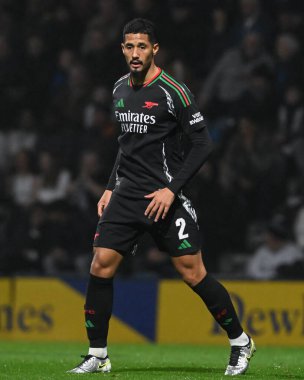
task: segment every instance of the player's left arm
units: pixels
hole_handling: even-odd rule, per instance
[[[175,100],[175,108],[177,120],[179,124],[187,135],[188,135],[191,142],[191,148],[186,159],[183,164],[180,170],[166,188],[160,189],[144,197],[151,200],[144,214],[150,218],[156,214],[154,221],[157,222],[161,216],[163,220],[168,213],[169,209],[175,198],[175,196],[190,179],[191,179],[204,163],[212,152],[212,142],[203,118],[193,97],[189,90],[183,87],[186,96],[187,102],[183,101],[183,103],[179,98]]]
[[[199,110],[194,98],[190,91],[184,86],[183,88],[187,96],[188,101],[186,105],[179,102],[177,98],[175,107],[177,120],[186,135],[188,135],[191,145],[190,150],[182,166],[179,171],[174,177],[167,187],[176,195],[197,172],[209,157],[213,149],[213,144],[203,116]]]

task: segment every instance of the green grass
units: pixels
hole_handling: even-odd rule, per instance
[[[0,342],[0,379],[25,380],[58,379],[70,379],[75,378],[96,379],[104,376],[107,380],[147,380],[165,380],[224,379],[223,373],[229,353],[229,347],[182,345],[112,345],[109,353],[112,361],[112,372],[108,374],[87,374],[83,375],[65,374],[66,370],[70,369],[80,361],[79,354],[86,354],[86,345],[74,343],[35,343],[13,342]],[[259,347],[245,376],[249,379],[304,379],[304,348]]]

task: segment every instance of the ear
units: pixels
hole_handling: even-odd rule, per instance
[[[158,53],[159,49],[159,45],[160,44],[157,43],[153,44],[153,54],[154,56]]]
[[[124,43],[121,43],[121,47],[123,54],[124,52]]]

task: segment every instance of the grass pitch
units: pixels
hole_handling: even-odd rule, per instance
[[[87,349],[86,345],[75,343],[46,343],[0,342],[0,379],[22,380],[63,379],[83,378],[88,379],[96,379],[102,377],[108,380],[134,380],[161,380],[228,379],[223,375],[229,354],[229,347],[182,345],[114,345],[110,347],[109,353],[112,364],[112,372],[108,374],[90,374],[80,375],[64,373],[80,362],[79,354],[86,354]],[[304,348],[257,347],[257,351],[251,362],[246,378],[251,379],[304,379]]]

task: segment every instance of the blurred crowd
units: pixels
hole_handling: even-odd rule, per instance
[[[213,155],[191,182],[186,190],[192,197],[200,220],[205,259],[210,271],[259,278],[275,278],[288,274],[288,278],[304,278],[304,272],[300,271],[304,247],[304,51],[304,2],[293,0],[162,0],[0,0],[0,274],[86,274],[91,256],[91,247],[97,221],[96,203],[104,190],[116,156],[118,132],[112,116],[111,95],[113,83],[128,71],[120,50],[123,24],[135,17],[149,18],[156,23],[161,49],[156,63],[191,88],[206,119],[215,147]],[[167,256],[155,249],[152,241],[144,237],[137,260],[128,260],[121,270],[123,274],[142,273],[165,277],[174,276]],[[267,273],[261,274],[262,267],[252,261],[261,254],[263,247],[268,249],[268,261],[277,263]],[[281,253],[281,246],[271,244],[269,234],[290,246],[298,253]],[[281,257],[290,259],[278,260],[277,248]],[[281,265],[291,267],[282,271]]]

